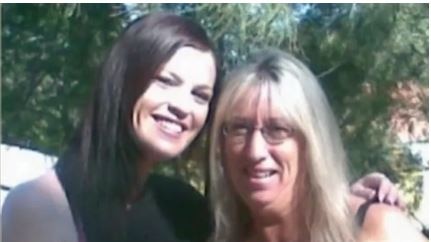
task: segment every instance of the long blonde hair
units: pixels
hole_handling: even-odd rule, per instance
[[[305,139],[306,165],[309,188],[304,203],[306,207],[303,215],[307,225],[305,229],[309,235],[312,242],[340,242],[353,241],[353,221],[347,205],[348,187],[346,163],[345,155],[336,121],[325,95],[316,78],[306,66],[294,57],[281,51],[273,50],[258,54],[256,60],[230,74],[224,83],[216,110],[210,135],[210,197],[215,219],[215,229],[212,240],[218,242],[224,241],[229,242],[240,241],[247,229],[246,225],[251,216],[230,184],[223,167],[220,147],[222,126],[228,117],[233,106],[243,97],[246,92],[257,85],[268,84],[271,90],[271,103],[282,106],[286,116],[301,133]]]

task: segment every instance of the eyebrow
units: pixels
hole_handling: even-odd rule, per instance
[[[286,118],[281,117],[269,117],[271,118],[266,118],[262,121],[265,123],[278,123],[285,124],[289,122],[285,119]],[[230,118],[231,121],[238,122],[243,122],[250,123],[254,122],[253,120],[242,116],[234,116]]]
[[[254,122],[250,119],[245,117],[239,116],[234,116],[230,118],[231,121],[238,122],[244,122],[249,123]]]
[[[182,83],[184,83],[183,79],[179,76],[176,74],[172,72],[168,72],[168,74],[172,76],[175,81]]]
[[[278,122],[285,123],[287,122],[286,118],[282,117],[272,117],[267,119],[266,118],[267,122],[276,123],[280,123]]]

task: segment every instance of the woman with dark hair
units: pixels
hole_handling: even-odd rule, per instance
[[[89,106],[78,129],[67,150],[60,158],[55,168],[39,178],[16,187],[9,195],[4,204],[2,218],[3,239],[7,242],[39,242],[78,241],[82,242],[113,241],[205,241],[211,233],[210,215],[205,198],[189,185],[179,180],[151,174],[152,169],[159,161],[174,158],[184,151],[199,134],[209,118],[217,91],[217,61],[214,48],[202,27],[185,18],[167,13],[153,13],[136,20],[127,27],[113,47],[103,65]],[[369,180],[376,180],[377,187],[388,187],[387,179],[370,175]]]
[[[104,63],[89,106],[80,126],[67,151],[60,158],[54,170],[36,180],[18,187],[10,194],[4,208],[3,221],[4,237],[6,241],[78,241],[136,241],[176,241],[180,239],[188,241],[204,241],[210,232],[209,215],[204,198],[196,191],[181,181],[149,174],[152,168],[158,161],[173,158],[183,151],[195,138],[205,124],[216,83],[217,62],[213,46],[202,27],[186,18],[166,13],[155,13],[143,17],[130,24],[113,47]]]

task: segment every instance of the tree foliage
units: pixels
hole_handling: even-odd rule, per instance
[[[46,153],[58,154],[66,144],[79,118],[81,107],[85,104],[99,63],[109,45],[117,35],[120,28],[121,18],[113,16],[116,5],[72,4],[3,4],[2,9],[2,117],[3,142],[7,143],[40,150]]]
[[[396,131],[389,128],[393,109],[401,106],[400,100],[393,100],[394,88],[401,83],[412,82],[422,89],[428,88],[428,4],[315,4],[310,6],[303,16],[299,30],[305,60],[319,76],[340,123],[345,145],[351,162],[352,171],[355,177],[373,170],[384,172],[393,180],[400,183],[408,191],[406,184],[408,176],[415,181],[410,188],[420,188],[416,174],[420,168],[395,135]],[[415,97],[422,99],[415,108],[421,116],[428,117],[428,94]],[[418,197],[409,199],[412,204],[418,202]]]

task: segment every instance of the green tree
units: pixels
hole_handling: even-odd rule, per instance
[[[78,120],[81,108],[85,103],[96,74],[96,67],[107,48],[119,32],[122,22],[122,17],[116,14],[123,6],[119,5],[85,4],[2,4],[2,124],[3,138],[2,142],[28,148],[36,149],[51,154],[59,154],[67,142]]]
[[[369,171],[382,171],[394,181],[399,181],[404,189],[414,194],[411,188],[419,188],[416,175],[419,168],[407,151],[405,145],[401,144],[390,127],[392,111],[402,105],[399,101],[392,98],[396,86],[400,83],[412,82],[423,89],[428,87],[428,4],[312,4],[307,6],[298,30],[304,54],[303,58],[319,76],[337,116],[355,178]],[[428,117],[428,94],[419,96],[421,103],[417,109],[424,117]],[[407,178],[413,179],[415,186],[406,187]],[[419,198],[410,199],[410,203],[417,203]]]

